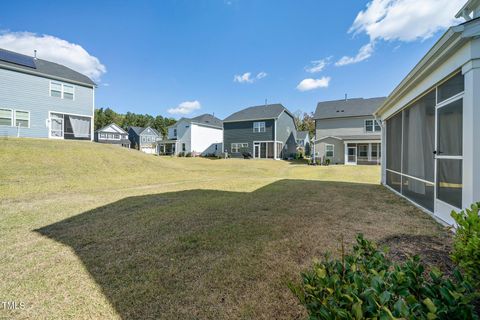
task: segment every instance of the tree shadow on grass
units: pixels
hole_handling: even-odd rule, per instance
[[[299,271],[326,251],[337,248],[340,235],[345,235],[347,244],[352,243],[358,231],[377,239],[398,233],[420,232],[422,228],[435,229],[435,224],[431,218],[378,185],[297,180],[281,180],[249,193],[208,190],[195,190],[131,197],[91,210],[37,230],[38,233],[72,248],[122,319],[144,319],[148,318],[181,319],[271,318],[288,319],[301,317],[303,312],[287,288],[285,282],[298,276]],[[396,226],[401,219],[412,220]]]

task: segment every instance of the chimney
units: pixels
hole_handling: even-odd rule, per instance
[[[268,100],[266,98],[265,100],[265,108],[267,105]]]
[[[37,60],[37,51],[35,48],[34,53],[34,59]]]
[[[345,101],[349,100],[348,99],[348,96],[346,92],[345,94]]]

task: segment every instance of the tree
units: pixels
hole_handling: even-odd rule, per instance
[[[163,136],[167,136],[167,127],[176,123],[176,119],[164,117],[160,115],[154,116],[147,114],[137,114],[130,112],[125,113],[127,114],[121,114],[117,113],[110,108],[101,108],[95,110],[95,130],[103,127],[111,123],[115,123],[127,131],[130,126],[146,127],[150,126],[160,132]]]
[[[312,138],[315,134],[315,121],[313,117],[313,113],[307,113],[299,110],[294,113],[294,120],[298,131],[308,131]]]

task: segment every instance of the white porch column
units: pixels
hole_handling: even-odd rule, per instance
[[[371,143],[368,143],[368,160],[370,163],[371,159],[372,145]]]
[[[277,136],[277,120],[274,120],[274,159],[276,160],[278,159],[277,154],[277,138],[276,140]],[[268,144],[267,145],[268,147]]]
[[[468,207],[473,203],[480,200],[480,131],[478,126],[480,122],[480,58],[468,62],[462,69],[465,79],[465,87],[463,105],[463,184],[462,201],[463,207]],[[480,41],[478,40],[477,46],[480,46]]]
[[[381,182],[382,184],[386,185],[386,160],[387,156],[386,155],[387,135],[386,131],[387,123],[384,121],[382,121],[381,136],[381,142],[379,146],[381,150],[381,154],[380,158],[381,164]]]
[[[346,142],[344,142],[344,164],[347,164],[348,162],[348,143]]]

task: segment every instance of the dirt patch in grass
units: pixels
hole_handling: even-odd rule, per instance
[[[450,254],[452,247],[452,236],[446,231],[435,236],[401,234],[389,236],[383,239],[379,243],[379,245],[389,247],[388,255],[393,261],[402,262],[408,258],[417,255],[419,256],[428,269],[435,267],[439,269],[446,275],[450,275],[454,267],[454,264],[450,258]]]

